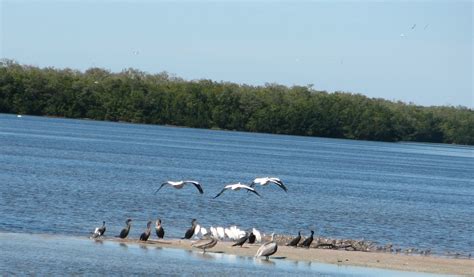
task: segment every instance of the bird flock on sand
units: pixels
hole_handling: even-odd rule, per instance
[[[227,228],[221,227],[214,227],[212,226],[208,229],[199,225],[196,219],[192,219],[191,225],[186,231],[181,239],[191,239],[200,237],[200,239],[191,244],[192,247],[203,250],[203,254],[208,249],[212,248],[221,240],[229,239],[233,241],[232,247],[238,246],[242,247],[245,243],[249,244],[262,243],[262,235],[257,229],[242,230],[235,226],[231,226]],[[236,191],[243,190],[254,194],[259,197],[262,196],[256,191],[256,186],[276,185],[287,193],[288,189],[280,179],[275,177],[260,177],[253,180],[249,185],[238,183],[225,185],[219,193],[212,198],[214,199],[220,196],[227,191]],[[191,185],[195,187],[200,194],[204,194],[203,186],[199,182],[191,180],[185,180],[183,181],[167,181],[163,183],[156,189],[155,194],[165,187],[171,187],[175,189],[181,189],[187,185]],[[254,257],[264,257],[268,260],[269,257],[277,252],[278,246],[274,239],[274,233],[271,234],[271,241],[261,244]],[[301,236],[300,231],[297,237],[287,244],[287,246],[294,246],[309,247],[313,239],[314,232],[311,230],[311,236],[306,239],[300,244]],[[151,237],[153,221],[148,221],[145,231],[139,236],[139,241],[145,242]],[[157,239],[163,239],[165,236],[165,231],[162,225],[162,221],[158,218],[155,222],[155,231]],[[125,226],[117,237],[123,239],[128,238],[132,223],[132,219],[128,218],[125,222]],[[105,235],[106,228],[104,220],[102,226],[96,228],[92,233],[91,238],[98,239]]]
[[[191,225],[186,231],[181,239],[189,240],[194,239],[199,239],[190,245],[195,248],[203,250],[203,253],[217,245],[219,241],[229,240],[233,241],[232,247],[238,246],[242,247],[246,243],[252,245],[257,244],[261,245],[255,255],[255,257],[264,257],[268,260],[270,256],[275,254],[279,248],[273,232],[270,241],[264,242],[263,236],[257,229],[253,228],[246,230],[241,230],[237,226],[223,227],[212,227],[206,228],[199,225],[196,219],[192,219]],[[317,248],[341,249],[345,250],[387,252],[402,253],[402,248],[393,249],[392,244],[388,244],[384,247],[375,245],[371,241],[361,240],[348,240],[324,238],[318,237],[315,242]],[[212,198],[214,199],[221,196],[225,191],[234,191],[245,190],[254,194],[259,197],[261,196],[256,189],[257,185],[262,186],[273,185],[277,186],[287,193],[288,189],[280,179],[275,177],[263,177],[261,178],[256,178],[248,185],[240,183],[226,185]],[[279,237],[278,244],[290,247],[296,247],[309,248],[313,242],[314,231],[311,229],[310,234],[304,240],[299,230],[297,237]],[[184,181],[168,181],[161,184],[155,192],[155,194],[165,187],[171,187],[177,189],[181,189],[187,185],[192,185],[197,189],[200,194],[204,194],[203,187],[198,181],[186,180]],[[159,217],[155,222],[154,228],[156,236],[159,240],[165,238],[165,230],[162,225],[162,221]],[[106,231],[106,222],[103,221],[102,226],[95,228],[90,237],[93,239],[101,239],[104,235]],[[139,237],[139,241],[146,242],[151,237],[153,221],[148,221],[145,230]],[[129,218],[125,222],[125,226],[121,231],[117,237],[121,239],[126,239],[129,235],[133,219]],[[415,253],[429,255],[432,250],[420,251],[414,248],[405,250],[406,254]]]

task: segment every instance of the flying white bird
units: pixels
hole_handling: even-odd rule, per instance
[[[271,177],[265,177],[261,178],[256,178],[249,186],[253,188],[256,184],[262,185],[260,186],[265,186],[272,183],[277,185],[281,188],[286,192],[287,192],[287,188],[279,178]]]
[[[192,181],[186,180],[188,181],[168,181],[164,183],[162,183],[160,187],[155,191],[155,195],[163,186],[168,185],[169,185],[176,189],[181,189],[183,188],[185,184],[191,184],[195,186],[198,190],[200,194],[203,194],[203,190],[201,184],[196,181]]]
[[[243,184],[239,183],[227,185],[213,198],[215,198],[219,197],[224,191],[228,190],[237,191],[241,189],[246,189],[244,190],[250,191],[254,193],[260,197],[260,194],[253,188]]]

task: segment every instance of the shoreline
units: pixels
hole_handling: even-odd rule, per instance
[[[313,262],[338,265],[353,266],[405,271],[425,273],[464,275],[474,275],[474,260],[468,259],[464,259],[448,258],[436,256],[424,256],[375,252],[366,252],[311,248],[307,249],[290,247],[279,245],[277,253],[269,258],[272,259],[283,259],[293,261]],[[108,238],[104,237],[98,241],[108,241],[127,244],[131,244],[196,251],[202,253],[202,250],[192,247],[191,244],[199,240],[168,239],[162,240],[151,239],[146,242],[141,242],[135,239],[130,239]],[[219,241],[216,246],[206,251],[206,253],[220,253],[248,257],[253,257],[257,251],[261,244],[250,245],[245,243],[243,247],[230,247],[234,242],[226,241]]]

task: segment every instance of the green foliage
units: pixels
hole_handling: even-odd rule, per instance
[[[465,144],[474,145],[474,111],[464,107],[424,107],[379,99],[372,99],[362,95],[341,92],[329,93],[313,89],[312,85],[288,87],[276,84],[267,84],[263,86],[253,86],[207,80],[188,81],[172,76],[165,72],[152,75],[133,69],[127,69],[119,73],[114,73],[98,68],[91,68],[84,72],[68,69],[41,68],[20,65],[10,60],[1,60],[0,65],[0,113],[11,113],[105,120],[155,124],[166,124],[183,126],[284,134],[385,141],[412,141]]]

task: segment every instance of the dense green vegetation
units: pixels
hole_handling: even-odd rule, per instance
[[[131,122],[154,124],[165,124],[203,128],[211,128],[283,134],[386,141],[411,141],[474,144],[474,111],[464,107],[425,107],[379,99],[369,98],[359,94],[318,91],[309,86],[298,86],[288,87],[276,84],[267,84],[263,86],[253,86],[207,80],[198,80],[188,81],[172,76],[165,72],[157,74],[149,74],[132,69],[125,70],[120,73],[115,73],[99,68],[92,68],[84,72],[68,69],[41,68],[21,65],[9,60],[3,60],[0,64],[0,113],[10,113]]]

